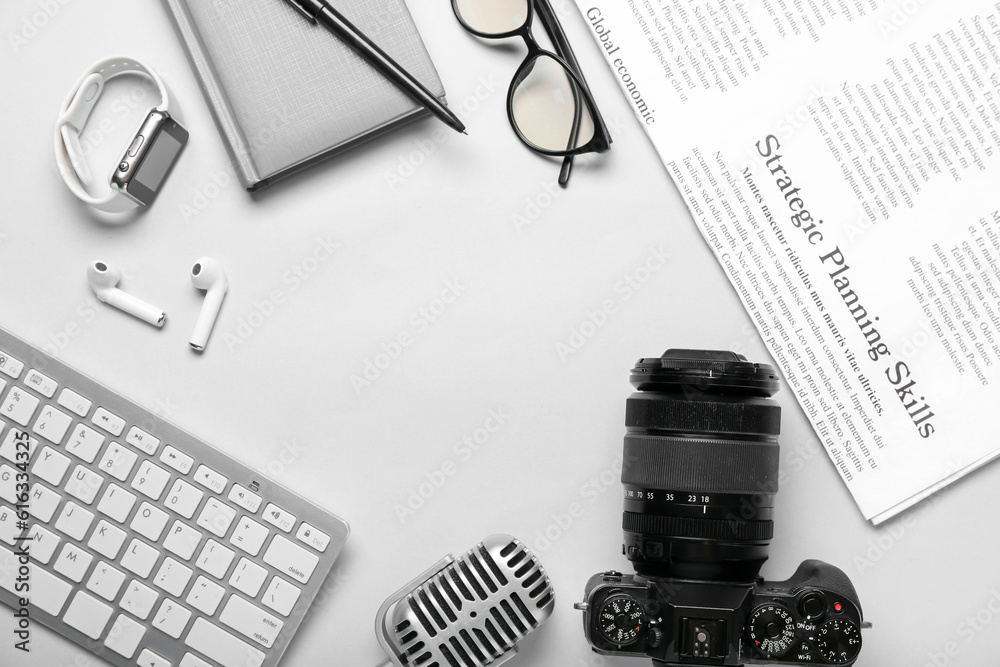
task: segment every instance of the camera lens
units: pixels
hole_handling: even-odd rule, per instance
[[[631,372],[631,382],[637,390],[627,401],[622,480],[625,493],[623,524],[625,552],[639,574],[646,576],[736,582],[753,582],[767,556],[769,542],[773,534],[772,507],[778,486],[780,407],[771,397],[779,388],[778,378],[772,366],[752,363],[732,352],[670,349],[658,358],[641,358]]]

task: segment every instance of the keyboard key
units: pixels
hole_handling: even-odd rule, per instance
[[[0,498],[14,504],[18,503],[18,496],[19,494],[17,490],[18,478],[19,473],[11,467],[6,465],[0,465]],[[22,479],[22,483],[27,476],[26,474]]]
[[[27,386],[41,394],[47,398],[52,398],[58,386],[55,381],[34,369],[31,369],[24,377],[23,382]]]
[[[72,581],[78,583],[82,581],[93,559],[92,556],[75,545],[70,543],[66,543],[60,555],[54,563],[54,570],[63,575]]]
[[[182,474],[186,474],[190,471],[193,464],[193,459],[177,450],[174,447],[167,445],[161,455],[159,460]]]
[[[32,474],[54,486],[60,485],[70,464],[70,459],[50,447],[44,447],[32,468]]]
[[[58,386],[57,382],[32,368],[25,377],[23,381],[24,383],[47,398],[52,398],[57,390]]]
[[[170,599],[166,599],[162,602],[153,622],[153,626],[174,639],[179,639],[192,615],[191,611]]]
[[[62,609],[73,588],[70,584],[43,568],[31,563],[28,574],[31,586],[31,604],[39,609],[57,617]],[[16,555],[4,547],[0,547],[0,587],[20,597],[25,592],[16,590],[20,564]]]
[[[94,514],[84,509],[71,501],[65,504],[61,513],[55,524],[55,528],[77,541],[82,541],[90,527],[94,518]]]
[[[17,429],[10,429],[4,437],[3,443],[0,447],[0,457],[1,457],[13,463],[23,462],[25,460],[23,454],[25,450],[24,441],[24,432]],[[39,443],[38,439],[28,435],[28,461],[33,457]],[[21,454],[20,459],[17,454]]]
[[[151,456],[154,455],[160,444],[160,440],[154,437],[140,428],[133,426],[129,431],[126,437],[126,443],[142,451]]]
[[[204,493],[195,487],[180,479],[177,479],[165,500],[165,506],[186,519],[191,519],[204,497]]]
[[[101,637],[114,609],[84,592],[78,591],[72,601],[63,618],[64,622],[92,639],[96,640]]]
[[[265,612],[255,605],[233,594],[229,599],[219,618],[220,622],[267,648],[271,647],[284,624],[280,619]]]
[[[214,667],[211,663],[206,662],[193,654],[189,653],[185,653],[180,663],[179,667]]]
[[[58,536],[35,522],[30,528],[28,535],[31,539],[30,555],[33,559],[42,564],[48,564],[55,552],[61,540]]]
[[[18,379],[23,369],[23,363],[0,349],[0,372],[14,379]]]
[[[108,634],[104,643],[106,647],[128,659],[132,657],[139,646],[146,632],[146,626],[132,620],[124,614],[120,614]]]
[[[72,418],[68,415],[52,407],[44,407],[41,412],[32,429],[36,433],[54,444],[60,444],[72,424]]]
[[[148,577],[160,554],[160,552],[138,539],[133,539],[129,545],[124,555],[121,560],[121,565],[126,569],[144,579]]]
[[[20,387],[14,386],[8,393],[6,398],[0,406],[0,417],[11,420],[22,426],[26,426],[33,416],[39,404],[40,400]]]
[[[240,485],[236,484],[230,491],[228,497],[230,501],[243,508],[251,514],[255,514],[259,508],[262,501],[260,496],[251,492]]]
[[[37,483],[32,486],[29,496],[29,513],[43,523],[49,523],[62,499],[60,495],[40,484]]]
[[[198,617],[184,641],[187,646],[225,667],[244,667],[263,664],[265,654],[229,633],[203,618]]]
[[[145,502],[143,502],[130,525],[131,529],[153,542],[158,541],[169,519],[169,517],[167,513]]]
[[[264,562],[297,581],[304,584],[308,582],[315,568],[319,561],[318,557],[278,535],[272,541],[263,558]]]
[[[119,604],[120,607],[132,614],[141,620],[146,620],[149,616],[159,596],[154,590],[135,580],[132,580],[129,585]]]
[[[112,441],[106,449],[98,464],[98,468],[102,471],[123,482],[126,480],[138,458],[137,454],[116,442]]]
[[[210,498],[206,504],[197,522],[199,526],[207,530],[220,537],[224,537],[228,531],[236,514],[235,510],[214,498]]]
[[[102,407],[96,410],[94,415],[91,420],[92,423],[112,434],[117,437],[121,435],[126,424],[125,420]]]
[[[173,596],[178,597],[183,593],[193,573],[191,569],[168,557],[165,559],[153,581],[154,585],[162,589]]]
[[[259,566],[245,558],[241,558],[229,580],[229,584],[246,595],[251,598],[255,598],[266,580],[267,572],[265,568]]]
[[[300,541],[315,549],[321,553],[325,552],[330,542],[330,536],[318,530],[307,523],[302,523],[296,533],[296,538]]]
[[[262,516],[265,520],[286,533],[290,532],[296,521],[296,517],[284,510],[272,504],[268,504]]]
[[[235,556],[235,552],[227,548],[213,540],[208,540],[196,562],[197,566],[217,579],[222,579],[226,573]]]
[[[86,417],[89,411],[92,406],[92,402],[79,394],[67,388],[64,388],[58,399],[58,404],[81,417]]]
[[[287,617],[293,608],[302,591],[296,586],[276,576],[272,580],[270,584],[262,597],[261,602],[266,606],[282,615]]]
[[[199,576],[188,595],[185,601],[207,616],[213,616],[226,592],[224,588],[212,582],[203,576]]]
[[[123,524],[127,519],[136,501],[136,496],[115,484],[110,484],[98,506],[97,510],[118,522]]]
[[[16,544],[15,538],[21,535],[23,531],[17,527],[18,522],[17,513],[11,508],[4,506],[0,506],[0,541],[12,546]]]
[[[67,452],[89,464],[93,463],[105,441],[105,436],[85,425],[81,424],[75,427],[67,443],[66,448]]]
[[[88,505],[92,504],[104,482],[104,478],[98,474],[80,465],[78,465],[74,470],[65,488],[66,492]]]
[[[91,575],[86,586],[88,590],[95,593],[108,601],[113,602],[125,581],[127,575],[103,561],[100,561]]]
[[[201,485],[217,494],[221,494],[225,489],[228,484],[228,478],[213,470],[204,465],[200,465],[195,475],[194,480]]]
[[[230,539],[230,543],[234,545],[253,556],[257,556],[266,539],[269,534],[269,530],[265,526],[253,521],[247,517],[242,517],[236,529]]]
[[[175,521],[168,533],[166,538],[163,543],[164,548],[184,560],[190,560],[201,539],[203,534],[190,526],[179,521]]]
[[[138,667],[172,667],[170,662],[164,658],[154,653],[148,649],[144,649],[137,660]]]
[[[162,494],[164,489],[170,478],[170,473],[148,461],[144,461],[133,479],[131,486],[153,500],[158,500]]]
[[[126,538],[126,533],[104,520],[100,520],[87,545],[91,549],[111,560],[117,559],[118,554]]]

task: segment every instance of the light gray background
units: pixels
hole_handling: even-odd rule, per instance
[[[768,362],[765,350],[568,0],[557,7],[616,140],[608,155],[579,161],[568,191],[555,189],[558,164],[532,155],[511,135],[504,109],[506,88],[524,50],[479,44],[458,26],[446,1],[409,3],[450,96],[470,127],[465,138],[428,119],[253,197],[240,190],[185,56],[158,1],[8,0],[0,10],[0,79],[3,83],[0,242],[0,325],[57,356],[350,521],[353,533],[326,590],[288,651],[285,664],[372,666],[383,660],[372,629],[382,599],[445,553],[464,550],[491,532],[511,532],[534,548],[553,580],[559,604],[551,622],[523,643],[518,665],[635,666],[645,661],[607,660],[589,652],[573,607],[591,573],[629,567],[620,552],[620,488],[614,470],[620,452],[629,369],[635,360],[674,346],[728,348]],[[871,629],[858,666],[996,665],[1000,651],[1000,580],[994,492],[1000,471],[992,465],[879,530],[865,523],[787,388],[777,398],[785,408],[776,534],[764,575],[785,579],[804,558],[818,557],[841,567],[855,580]],[[158,65],[192,138],[154,207],[130,225],[99,224],[64,188],[53,163],[52,131],[57,109],[85,65],[120,52]],[[90,161],[101,180],[151,101],[134,79],[110,84],[97,114],[113,119],[104,131],[92,121]],[[85,264],[99,257],[124,269],[126,290],[165,308],[170,318],[162,332],[95,302],[85,283]],[[196,357],[186,343],[202,301],[185,274],[201,255],[215,256],[229,272],[230,290],[208,351]],[[69,642],[37,626],[31,657],[15,656],[0,614],[0,663],[29,667],[102,664]],[[412,340],[360,394],[350,380],[403,332]],[[457,471],[403,522],[395,509],[449,461]],[[467,461],[453,449],[499,409],[506,421]],[[450,281],[460,286],[460,296],[424,328],[417,321]],[[562,358],[557,347],[582,328],[591,334],[577,352]],[[613,311],[598,327],[582,327],[607,301]],[[644,273],[651,252],[669,255],[662,268]],[[327,242],[340,247],[324,261],[312,259]],[[648,280],[629,295],[624,276]]]

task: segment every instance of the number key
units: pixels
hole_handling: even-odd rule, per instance
[[[39,399],[33,396],[19,387],[13,387],[0,407],[0,416],[8,418],[22,426],[26,426],[32,417],[39,403]]]
[[[124,482],[127,478],[138,458],[137,454],[116,442],[111,442],[105,451],[100,461],[99,466],[101,470],[109,474],[120,481]]]
[[[72,418],[68,415],[52,407],[46,407],[41,412],[33,427],[33,431],[53,443],[57,445],[61,443],[67,431],[72,423]]]
[[[93,429],[81,423],[73,432],[66,446],[67,452],[88,463],[92,463],[95,459],[101,447],[104,443],[105,437]]]
[[[178,478],[174,484],[165,501],[165,506],[169,509],[177,513],[186,519],[190,519],[194,514],[204,495],[204,493],[193,486]]]
[[[149,461],[144,461],[133,480],[131,486],[135,489],[154,500],[158,500],[170,478],[170,474],[165,470],[153,464]]]

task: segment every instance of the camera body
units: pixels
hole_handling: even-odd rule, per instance
[[[650,657],[656,667],[747,664],[854,665],[861,649],[862,609],[853,584],[840,569],[818,560],[804,561],[788,581],[768,582],[759,577],[774,532],[774,499],[778,490],[780,406],[771,396],[780,389],[778,375],[770,365],[752,363],[733,352],[671,349],[657,358],[641,358],[631,372],[631,382],[636,390],[626,401],[623,459],[623,552],[637,572],[633,576],[610,571],[590,578],[578,609],[584,612],[584,632],[589,643],[600,655]]]
[[[603,655],[649,657],[657,667],[697,665],[791,664],[850,665],[855,662],[861,647],[861,611],[853,585],[841,570],[822,561],[804,561],[790,579],[780,582],[759,581],[749,584],[652,578],[611,572],[595,575],[587,584],[584,603],[576,607],[584,612],[584,633],[595,652]]]

